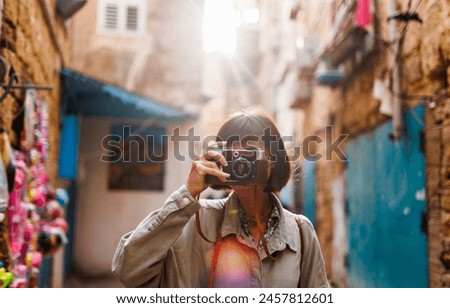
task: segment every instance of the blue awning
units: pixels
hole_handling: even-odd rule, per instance
[[[120,88],[97,80],[69,69],[64,68],[61,73],[63,79],[64,103],[65,114],[80,114],[85,116],[98,117],[106,117],[149,120],[153,120],[161,122],[185,121],[189,115],[182,111],[145,97],[130,92]]]

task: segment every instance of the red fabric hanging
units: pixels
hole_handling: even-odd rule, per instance
[[[371,23],[370,1],[371,0],[357,0],[357,5],[355,13],[355,17],[357,25],[362,28],[366,26]]]

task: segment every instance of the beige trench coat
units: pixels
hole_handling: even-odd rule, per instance
[[[118,246],[112,262],[112,271],[125,287],[180,287],[191,288],[207,287],[215,245],[202,239],[196,227],[195,214],[199,210],[201,229],[206,238],[213,242],[218,238],[218,224],[222,221],[221,230],[222,238],[230,236],[252,249],[254,257],[247,258],[243,261],[226,251],[219,254],[216,275],[226,273],[223,279],[215,279],[214,287],[233,286],[234,278],[238,287],[242,287],[244,282],[246,287],[329,287],[320,246],[312,224],[306,217],[301,216],[301,231],[294,214],[282,208],[278,199],[273,195],[280,214],[278,225],[267,243],[270,254],[277,257],[274,261],[268,258],[263,250],[257,250],[241,226],[238,211],[239,202],[236,195],[232,194],[227,198],[219,200],[195,200],[184,185],[169,197],[162,208],[153,212],[139,224],[135,230],[124,235]]]

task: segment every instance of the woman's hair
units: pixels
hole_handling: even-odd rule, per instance
[[[257,138],[264,143],[265,151],[270,154],[271,166],[271,170],[267,185],[264,190],[267,192],[278,192],[284,187],[290,178],[291,168],[291,164],[282,139],[280,134],[273,120],[265,113],[261,111],[253,109],[233,113],[226,122],[222,125],[217,134],[216,141],[226,141],[229,143],[235,141],[239,138],[239,141],[253,141]],[[213,186],[212,188],[218,189],[219,187]]]

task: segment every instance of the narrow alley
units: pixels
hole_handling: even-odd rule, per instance
[[[45,0],[0,0],[0,266],[0,288],[122,288],[127,286],[190,287],[305,287],[328,286],[336,288],[450,288],[450,1],[444,0]],[[306,270],[295,261],[313,254],[314,270]],[[237,145],[228,142],[236,131],[248,133]],[[303,239],[304,225],[311,226],[311,239]],[[237,120],[243,113],[249,117],[244,124]],[[264,138],[269,127],[270,139],[268,144]],[[245,207],[252,199],[253,207]]]

